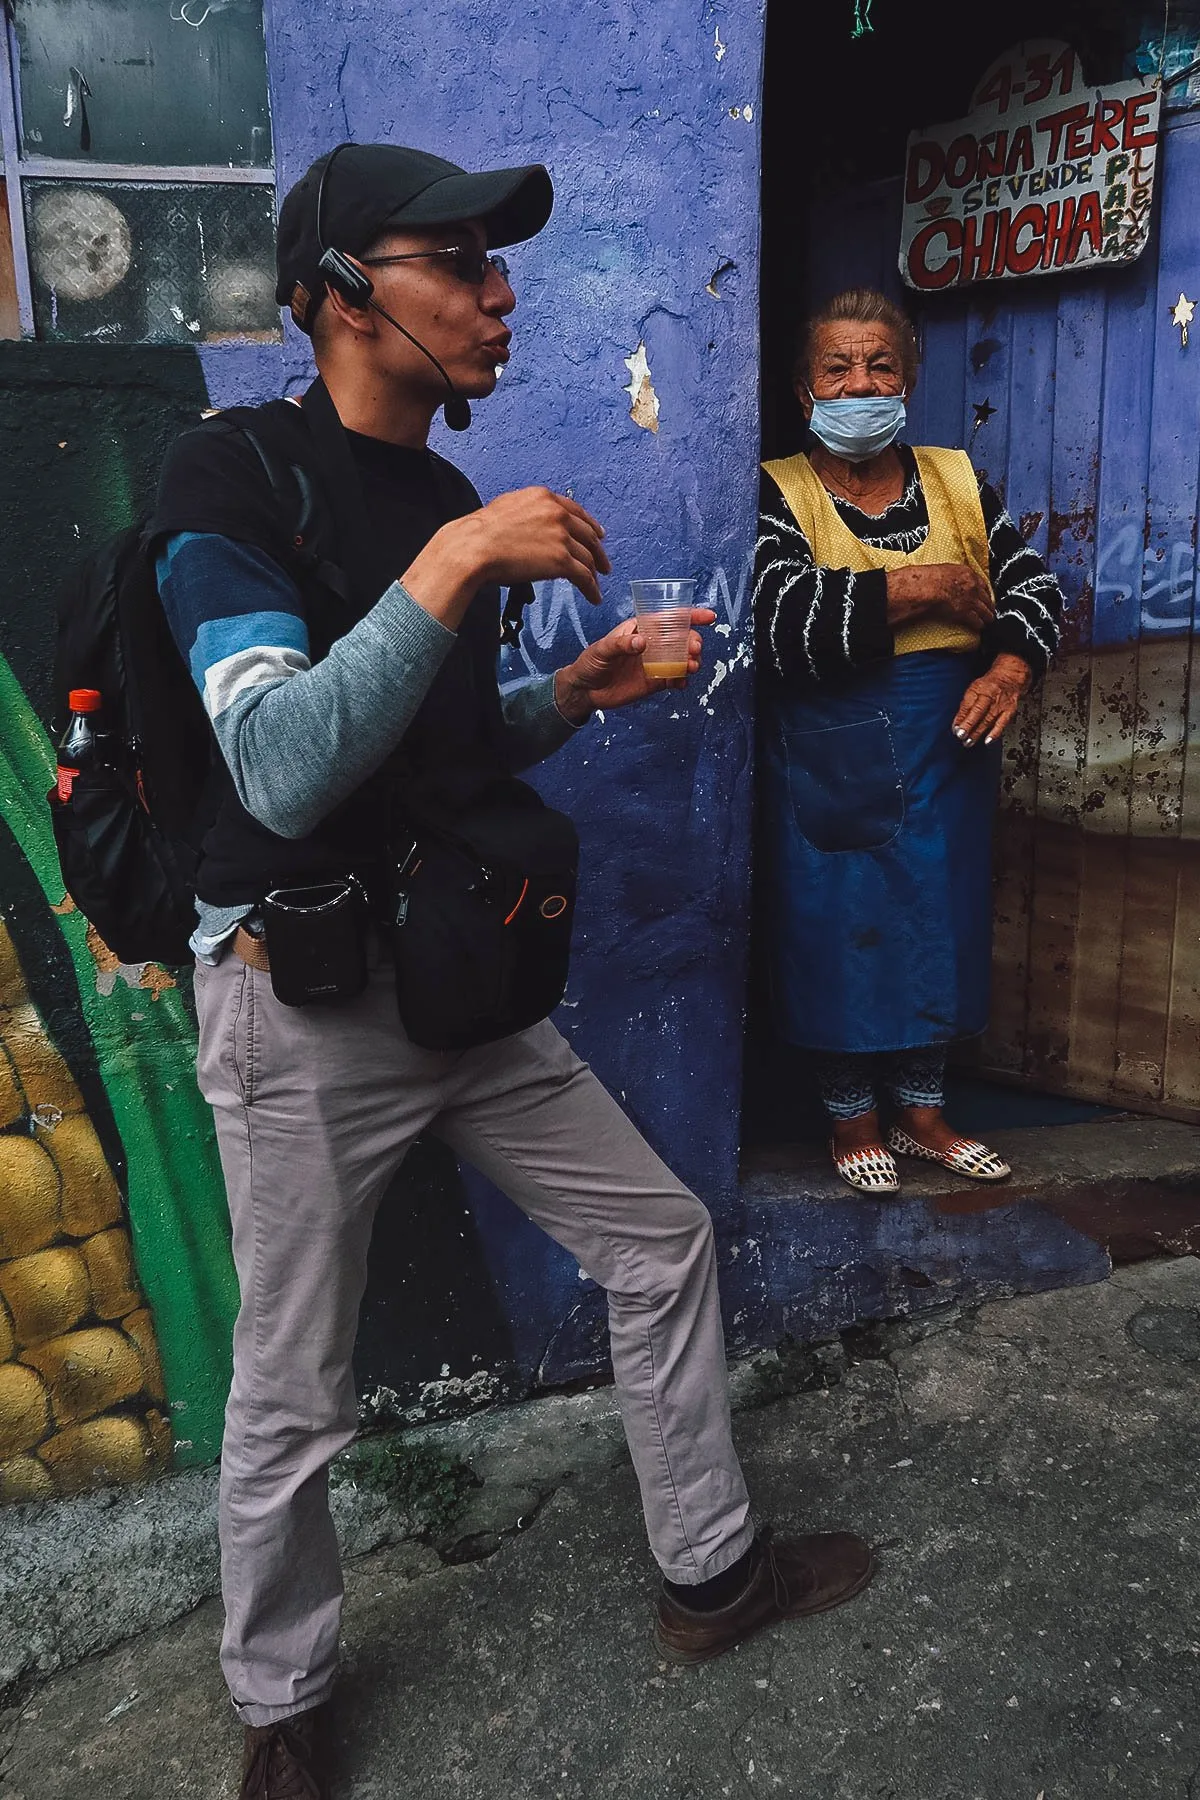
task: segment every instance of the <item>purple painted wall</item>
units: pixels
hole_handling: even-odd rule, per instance
[[[496,0],[456,0],[431,16],[409,2],[268,0],[267,35],[280,189],[343,138],[407,140],[474,166],[545,160],[559,198],[549,229],[511,256],[518,296],[515,356],[469,435],[442,442],[486,496],[533,481],[571,490],[606,522],[615,570],[596,616],[564,586],[542,587],[520,652],[504,654],[505,682],[558,667],[628,610],[628,579],[641,574],[693,574],[718,613],[705,674],[688,690],[595,722],[537,777],[579,823],[584,846],[583,894],[572,982],[559,1021],[665,1157],[714,1209],[731,1347],[826,1335],[861,1318],[935,1305],[948,1296],[1055,1286],[1104,1274],[1105,1254],[1017,1189],[988,1221],[809,1195],[787,1170],[738,1185],[743,1013],[749,934],[753,735],[748,600],[758,454],[760,87],[764,0],[686,0],[526,9],[516,25]],[[369,1414],[411,1417],[602,1371],[606,1358],[605,1295],[503,1197],[422,1142],[380,1207],[356,1364]],[[22,702],[50,722],[49,615],[65,524],[90,545],[144,505],[167,438],[199,409],[300,390],[311,376],[307,341],[290,330],[282,346],[5,346],[9,423],[27,484],[0,515],[12,578],[0,612]],[[53,849],[37,886],[33,837],[0,832],[0,870],[15,901],[17,952],[27,972],[48,964],[34,995],[68,1056],[119,1174],[127,1158],[143,1280],[149,1282],[148,1219],[194,1224],[194,1207],[129,1148],[136,1136],[105,1114],[103,1081],[129,1064],[120,1035],[92,1044],[54,914]],[[828,270],[891,232],[867,208],[814,233],[795,176],[791,87],[768,136],[766,192],[775,230]],[[215,1453],[226,1361],[219,1309],[208,1306],[209,1355],[159,1309],[173,1414],[190,1460]],[[185,997],[143,1006],[144,970],[132,969],[130,989],[85,961],[84,980],[146,1040]],[[224,1217],[206,1120],[190,1137],[214,1220]],[[213,1255],[230,1311],[233,1283],[218,1230]],[[49,777],[35,758],[26,785],[39,804]],[[649,372],[635,421],[631,366]],[[186,1288],[205,1273],[176,1258]],[[796,59],[776,52],[771,66],[787,73]]]
[[[797,180],[795,74],[821,37],[844,56],[843,15],[771,1],[765,146],[759,139],[764,0],[608,0],[591,8],[454,0],[428,12],[407,0],[267,0],[267,36],[280,190],[342,139],[410,141],[476,167],[539,160],[551,166],[559,201],[547,231],[511,254],[517,293],[515,358],[469,434],[440,441],[486,496],[533,481],[571,490],[606,522],[615,570],[596,616],[564,585],[541,588],[521,650],[501,663],[506,683],[559,666],[628,611],[628,579],[641,574],[692,574],[718,614],[704,674],[690,689],[593,723],[536,777],[581,827],[585,863],[576,955],[561,1024],[661,1152],[715,1213],[729,1347],[824,1338],[859,1321],[983,1296],[1103,1278],[1107,1253],[1018,1180],[986,1216],[865,1202],[769,1153],[781,1137],[754,1138],[771,1106],[797,1141],[804,1136],[802,1074],[759,1026],[747,1078],[753,1175],[738,1183],[750,888],[753,720],[748,607],[759,445],[760,188],[769,268],[761,313],[768,369],[782,366],[802,274],[820,289],[894,263],[896,227],[891,189],[832,191],[827,172]],[[0,596],[0,889],[5,895],[0,1033],[24,1082],[23,1053],[43,1085],[0,1092],[0,1150],[42,1171],[41,1199],[59,1194],[43,1110],[85,1110],[89,1147],[119,1182],[139,1275],[113,1312],[82,1312],[83,1225],[46,1205],[20,1244],[0,1225],[5,1294],[50,1247],[74,1324],[11,1322],[0,1297],[0,1367],[26,1411],[0,1418],[0,1500],[63,1490],[105,1468],[114,1480],[166,1457],[168,1408],[178,1461],[201,1462],[217,1453],[235,1291],[210,1124],[186,1072],[192,1036],[185,971],[178,989],[139,964],[118,969],[65,913],[42,796],[50,780],[52,597],[64,566],[146,506],[166,442],[201,409],[298,391],[312,375],[307,341],[289,329],[282,345],[3,344],[0,351],[0,464],[16,473],[0,501],[7,581]],[[355,1363],[367,1417],[414,1419],[603,1372],[608,1357],[604,1293],[512,1205],[431,1141],[418,1143],[380,1205]],[[77,1442],[52,1419],[53,1383],[31,1374],[48,1331],[100,1331],[129,1376]],[[828,159],[859,116],[810,86],[806,129]],[[970,341],[936,346],[927,394],[962,393]],[[144,1297],[152,1312],[166,1395],[146,1335],[132,1336]],[[889,102],[895,51],[880,33],[876,64]],[[46,1090],[47,1040],[61,1056],[60,1089]],[[1193,240],[1171,228],[1171,256]],[[134,1419],[132,1378],[147,1381]],[[1165,307],[1156,316],[1178,358]],[[110,1442],[100,1465],[93,1426]]]
[[[544,233],[509,256],[518,297],[513,362],[470,433],[438,445],[464,467],[484,496],[535,482],[570,491],[606,524],[614,569],[598,616],[564,583],[541,587],[521,652],[504,655],[505,680],[556,668],[629,611],[628,579],[643,574],[696,574],[727,627],[712,652],[735,673],[596,724],[544,771],[543,787],[579,820],[584,840],[584,903],[563,1025],[681,1173],[713,1203],[732,1199],[736,1164],[750,767],[744,605],[756,483],[757,118],[762,0],[714,6],[687,0],[568,9],[547,3],[521,9],[473,0],[428,11],[395,2],[368,10],[347,0],[312,9],[276,0],[268,25],[281,191],[337,138],[404,140],[473,166],[545,161],[556,183],[556,211]],[[632,422],[625,364],[643,342],[661,409],[656,434]]]

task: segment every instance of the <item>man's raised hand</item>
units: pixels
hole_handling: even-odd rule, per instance
[[[462,522],[479,533],[482,554],[486,559],[485,578],[506,586],[515,582],[566,579],[594,606],[602,601],[597,577],[611,572],[611,566],[603,547],[604,529],[597,520],[573,499],[540,486],[505,493]]]
[[[599,577],[612,571],[603,547],[604,529],[596,519],[573,500],[541,486],[505,493],[475,512],[449,522],[438,531],[399,579],[409,594],[421,607],[450,629],[456,631],[478,587],[490,582],[502,585],[558,579],[568,580],[593,606],[601,603]]]

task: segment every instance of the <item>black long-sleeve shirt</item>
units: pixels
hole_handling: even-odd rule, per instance
[[[894,633],[887,619],[887,571],[857,572],[818,566],[809,543],[773,478],[762,473],[754,593],[760,665],[791,688],[834,682],[894,653]],[[1063,602],[1060,587],[1038,554],[1023,538],[992,487],[980,480],[980,496],[988,537],[990,578],[996,601],[996,616],[981,637],[982,649],[991,656],[1006,652],[1022,657],[1039,679],[1058,645]],[[907,446],[897,446],[906,473],[903,495],[880,515],[867,514],[840,496],[830,496],[845,525],[867,545],[891,551],[915,552],[926,541],[930,520],[915,457]]]

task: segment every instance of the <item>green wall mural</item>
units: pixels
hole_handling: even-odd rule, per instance
[[[74,558],[131,520],[146,502],[166,443],[207,404],[198,364],[186,351],[55,350],[51,362],[37,345],[0,347],[0,456],[11,475],[0,504],[5,573],[0,599],[5,635],[0,670],[0,865],[6,923],[0,926],[0,1498],[20,1499],[212,1460],[219,1447],[236,1287],[228,1245],[228,1221],[210,1117],[194,1082],[195,1032],[186,982],[152,965],[120,965],[64,896],[45,796],[53,780],[54,755],[42,719],[49,718],[53,591]]]

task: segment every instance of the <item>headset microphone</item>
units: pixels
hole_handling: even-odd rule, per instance
[[[368,297],[365,304],[381,316],[396,329],[430,361],[442,377],[449,391],[443,405],[443,413],[447,427],[455,432],[467,429],[472,424],[472,414],[468,400],[457,391],[449,375],[437,357],[373,298]]]
[[[373,298],[373,283],[365,271],[339,250],[325,246],[322,224],[326,185],[334,160],[350,144],[340,144],[328,157],[321,172],[316,211],[316,235],[322,251],[318,266],[327,286],[336,290],[351,307],[369,307],[380,315],[428,359],[445,382],[448,392],[442,407],[447,428],[457,432],[467,429],[472,421],[471,407],[465,396],[459,394],[447,371],[435,355]]]
[[[469,400],[454,390],[443,404],[443,415],[445,423],[450,430],[458,432],[468,429],[473,421]]]

